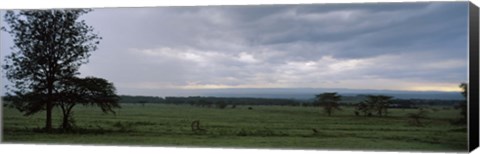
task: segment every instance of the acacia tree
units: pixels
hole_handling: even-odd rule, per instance
[[[332,116],[331,115],[334,110],[341,110],[339,107],[339,103],[337,103],[341,100],[341,96],[339,95],[335,92],[331,93],[324,93],[316,95],[316,103],[317,103],[323,107],[328,116]]]
[[[5,21],[8,27],[2,27],[3,30],[9,33],[13,38],[12,54],[6,56],[5,63],[2,67],[6,70],[5,74],[8,80],[12,82],[12,86],[7,87],[8,91],[7,96],[18,96],[15,102],[15,106],[26,115],[34,114],[39,111],[46,110],[46,114],[45,129],[49,132],[52,128],[52,109],[55,105],[56,86],[63,79],[72,77],[77,74],[80,65],[87,62],[91,52],[96,50],[96,46],[101,38],[96,34],[93,33],[93,28],[87,25],[83,20],[79,21],[80,16],[91,10],[72,9],[68,10],[35,10],[13,11],[7,11],[5,15]]]
[[[115,93],[115,88],[113,84],[104,79],[100,78],[91,77],[81,78],[74,77],[61,81],[61,87],[57,88],[57,96],[55,97],[59,107],[61,108],[63,117],[62,128],[65,130],[71,129],[74,123],[73,114],[72,108],[78,104],[83,105],[89,105],[96,106],[100,107],[103,112],[106,113],[110,112],[115,114],[113,108],[120,108],[118,101],[119,97]]]
[[[381,95],[377,95],[379,103],[379,106],[381,107],[381,111],[382,109],[384,114],[386,117],[388,114],[388,108],[390,104],[392,97],[390,96]]]
[[[416,112],[414,113],[410,113],[406,115],[411,119],[411,124],[415,125],[416,126],[423,126],[423,125],[420,120],[421,119],[427,118],[427,114],[428,112],[426,110],[420,109]]]
[[[371,110],[377,111],[377,115],[381,116],[383,115],[387,115],[388,112],[387,111],[389,105],[392,97],[391,96],[379,95],[368,95],[368,96],[367,100],[364,101],[368,106]]]
[[[356,107],[357,112],[359,111],[363,113],[364,116],[366,116],[370,114],[370,110],[371,110],[368,104],[364,102],[361,102],[357,104]]]

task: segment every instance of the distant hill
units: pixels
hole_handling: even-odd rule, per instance
[[[276,98],[299,99],[312,99],[317,94],[325,92],[337,92],[341,95],[348,96],[364,95],[375,94],[380,94],[392,96],[398,99],[426,99],[449,100],[462,100],[463,96],[458,92],[451,92],[429,91],[405,91],[383,90],[368,90],[346,89],[335,89],[313,88],[267,88],[263,89],[255,88],[244,88],[240,89],[210,89],[194,90],[190,90],[190,92],[197,93],[197,95],[202,96],[227,97],[243,97],[266,98]]]
[[[250,104],[289,105],[309,104],[313,102],[315,95],[325,92],[338,92],[342,97],[341,103],[350,104],[356,104],[368,98],[364,95],[379,95],[377,94],[393,96],[393,100],[414,103],[418,105],[454,105],[459,103],[457,102],[464,100],[463,96],[458,92],[421,91],[406,91],[384,90],[369,90],[347,89],[305,88],[243,88],[241,89],[190,89],[186,90],[170,89],[165,89],[157,91],[158,95],[145,93],[144,95],[129,95],[121,94],[120,98],[120,103],[137,103],[141,104],[150,103],[167,103],[180,104],[184,103],[191,104],[203,100],[212,103],[224,102],[228,104]],[[4,95],[2,98],[2,102],[4,102]]]

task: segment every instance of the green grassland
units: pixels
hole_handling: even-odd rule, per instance
[[[430,151],[467,151],[467,135],[465,126],[451,125],[450,120],[460,118],[459,110],[430,107],[427,119],[420,119],[425,126],[414,126],[409,123],[408,113],[414,112],[418,109],[389,109],[388,117],[372,117],[354,116],[353,108],[343,107],[343,111],[337,111],[330,117],[326,115],[320,107],[264,106],[252,106],[253,110],[248,110],[246,106],[228,107],[224,109],[195,107],[187,105],[146,104],[145,106],[133,104],[122,104],[122,108],[117,110],[116,114],[104,114],[98,108],[77,106],[74,110],[75,123],[78,128],[77,132],[59,133],[46,133],[34,131],[44,125],[44,112],[38,113],[32,116],[26,117],[14,109],[3,107],[3,142],[14,143],[86,144],[119,145],[164,146],[203,147],[267,148],[296,149],[351,149]],[[194,120],[200,120],[200,127],[207,131],[192,131],[191,124]],[[54,114],[54,123],[58,127],[61,123],[61,114],[57,109]],[[317,130],[316,134],[313,129]]]

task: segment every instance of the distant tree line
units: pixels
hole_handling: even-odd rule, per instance
[[[121,95],[119,96],[120,98],[119,103],[137,103],[141,104],[150,103],[165,103],[165,102],[164,98],[155,96],[135,96]]]
[[[355,104],[355,109],[357,109],[353,112],[358,116],[362,114],[365,116],[371,116],[375,113],[379,116],[386,116],[388,112],[388,109],[390,105],[392,97],[391,96],[379,95],[367,95],[365,99],[359,103]],[[329,116],[331,116],[334,111],[337,110],[342,110],[339,103],[342,99],[342,96],[337,94],[336,92],[325,92],[327,93],[322,93],[315,96],[315,99],[314,104],[318,104],[316,105],[321,106],[327,114]]]
[[[402,106],[408,108],[408,106],[453,106],[457,105],[463,101],[464,100],[457,100],[451,99],[453,100],[437,99],[419,99],[411,98],[413,99],[397,98],[392,98],[392,103],[390,104],[395,104],[404,105]],[[358,95],[342,95],[342,99],[339,101],[344,105],[354,105],[368,99],[369,95],[364,94],[360,94]]]
[[[312,106],[321,106],[321,104],[313,99],[311,100],[284,99],[280,98],[248,98],[226,97],[204,97],[200,96],[178,97],[170,97],[146,96],[139,96],[119,95],[119,103],[148,104],[186,104],[198,106],[205,105],[203,106],[208,106],[209,103],[211,107],[217,103],[215,102],[222,102],[228,105],[275,105],[298,106],[303,106],[307,107]],[[391,99],[389,104],[389,108],[417,108],[425,106],[448,106],[460,108],[460,104],[464,102],[464,100],[447,100],[425,99]],[[344,100],[357,96],[345,96],[341,95],[341,100],[337,102],[342,106],[355,106],[364,100],[368,99],[368,95],[358,95],[357,99],[361,97],[365,99],[359,100],[354,101],[358,103],[352,103]],[[4,104],[7,105],[8,103]]]
[[[184,104],[203,107],[210,107],[219,106],[220,108],[224,105],[272,105],[293,106],[299,106],[303,103],[310,103],[307,101],[297,100],[291,99],[269,98],[251,98],[229,97],[207,97],[199,96],[177,97],[169,96],[165,97],[147,96],[133,96],[121,95],[119,102],[122,103],[136,103],[141,104],[145,103],[164,104],[175,104],[179,105]]]
[[[188,104],[198,106],[212,106],[219,102],[222,102],[229,105],[274,105],[297,106],[320,106],[321,104],[314,99],[308,100],[289,99],[279,98],[252,98],[230,97],[207,97],[199,96],[177,97],[169,96],[165,97],[151,96],[137,96],[121,95],[120,98],[119,103],[130,103],[147,104],[151,103],[156,104]],[[462,100],[449,100],[427,99],[401,99],[391,98],[388,108],[417,108],[425,106],[450,106],[452,107],[457,106],[464,101]],[[341,94],[341,99],[337,102],[342,106],[355,106],[359,103],[369,98],[369,95],[345,96]]]
[[[189,105],[205,107],[210,107],[220,105],[220,106],[225,105],[270,105],[293,106],[299,106],[300,102],[296,100],[290,99],[267,98],[246,98],[224,97],[207,97],[193,96],[191,97],[165,97],[164,102],[168,104],[189,104]]]

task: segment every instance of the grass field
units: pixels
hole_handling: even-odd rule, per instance
[[[133,104],[122,104],[122,108],[117,110],[116,115],[102,113],[99,108],[78,106],[74,110],[74,115],[77,127],[83,128],[76,133],[46,133],[31,131],[44,126],[44,112],[28,117],[23,116],[17,110],[3,107],[3,142],[16,143],[87,144],[120,145],[163,146],[210,147],[263,148],[302,149],[354,149],[429,151],[467,151],[467,135],[465,126],[459,126],[451,125],[449,120],[459,118],[459,110],[438,108],[429,110],[428,119],[422,119],[423,127],[414,126],[410,125],[406,113],[416,112],[416,109],[389,109],[389,117],[358,117],[353,114],[353,108],[345,108],[328,117],[320,107],[254,106],[252,110],[248,110],[246,106],[238,106],[233,109],[204,108],[182,105],[148,104],[144,106]],[[200,120],[200,127],[207,130],[202,132],[192,132],[191,122],[195,120]],[[54,125],[58,127],[61,123],[60,112],[56,110],[54,114]],[[314,133],[315,128],[318,132]]]

